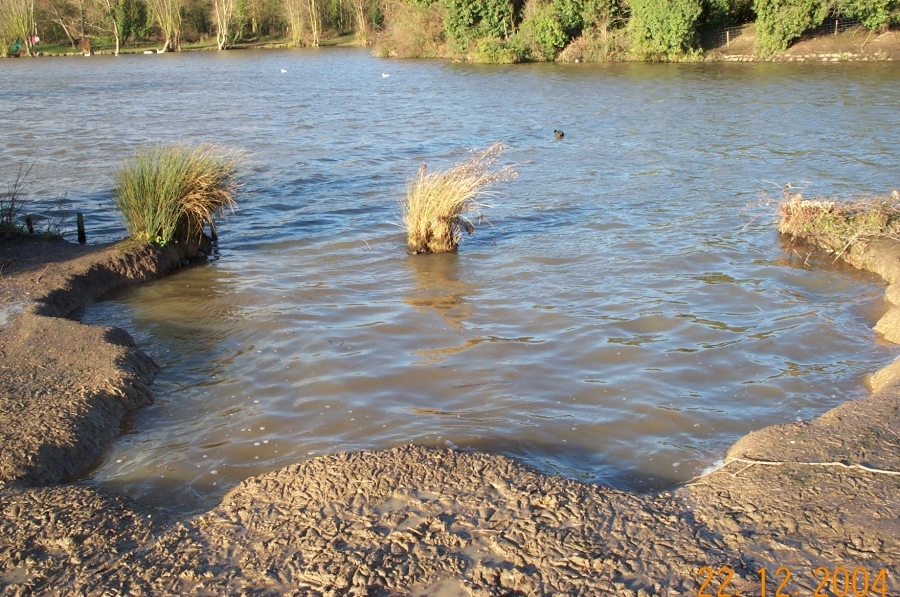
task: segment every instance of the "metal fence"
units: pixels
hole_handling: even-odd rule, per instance
[[[747,29],[748,25],[739,26],[701,32],[700,37],[701,44],[704,49],[715,49],[728,46]],[[859,20],[847,18],[828,18],[819,26],[803,33],[801,39],[830,34],[837,35],[859,25]]]
[[[846,31],[860,24],[859,20],[847,18],[828,18],[819,26],[811,30],[806,31],[801,37],[805,38],[830,34],[837,35]]]
[[[713,49],[730,46],[731,42],[736,38],[740,36],[748,26],[743,25],[739,26],[701,32],[700,36],[702,47],[706,49]]]

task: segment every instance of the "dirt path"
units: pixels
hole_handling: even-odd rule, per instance
[[[847,403],[810,422],[768,428],[746,436],[729,451],[725,466],[672,493],[636,495],[542,474],[508,457],[413,446],[326,456],[242,482],[209,512],[179,520],[125,498],[73,484],[47,486],[86,468],[117,429],[124,412],[152,400],[148,387],[156,368],[122,330],[86,326],[60,318],[113,286],[155,278],[181,264],[178,255],[136,245],[89,249],[64,245],[0,245],[0,297],[11,315],[0,332],[0,595],[477,595],[697,595],[704,579],[718,572],[705,588],[705,594],[760,594],[760,568],[766,568],[769,596],[790,571],[783,594],[811,597],[826,571],[866,569],[870,595],[881,595],[877,579],[884,578],[885,595],[900,595],[900,396],[893,364],[872,378],[877,391],[865,400]],[[846,255],[852,263],[879,273],[892,283],[900,277],[900,250],[893,244],[877,244]]]

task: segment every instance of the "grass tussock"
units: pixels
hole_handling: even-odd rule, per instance
[[[411,253],[441,253],[455,251],[463,231],[472,235],[476,225],[465,214],[473,212],[481,217],[480,209],[488,206],[479,200],[487,194],[487,187],[497,182],[511,179],[518,176],[511,165],[493,169],[506,145],[498,143],[480,152],[476,152],[467,160],[443,172],[427,173],[423,163],[416,178],[408,182],[406,196],[402,203],[402,223],[408,234],[408,246]]]
[[[115,179],[116,187],[114,193],[116,204],[122,213],[129,233],[138,240],[151,241],[163,246],[171,242],[198,242],[202,236],[203,225],[224,212],[235,207],[234,195],[237,188],[235,177],[238,160],[237,156],[210,145],[203,145],[192,147],[182,145],[160,146],[143,150],[123,164]]]
[[[850,200],[805,200],[798,195],[788,195],[779,203],[778,212],[780,219],[778,225],[778,232],[809,241],[823,248],[841,254],[855,244],[882,238],[900,239],[900,193],[895,190],[891,195],[867,197]]]
[[[27,195],[26,188],[29,184],[28,177],[31,171],[31,166],[26,167],[21,164],[14,180],[7,185],[7,192],[0,194],[0,240],[13,238],[23,235],[24,231],[18,219]]]

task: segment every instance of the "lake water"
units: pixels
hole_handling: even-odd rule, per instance
[[[20,163],[33,163],[31,197],[57,205],[69,235],[74,208],[85,213],[91,243],[125,235],[111,202],[111,175],[126,156],[154,142],[203,141],[246,152],[238,210],[222,225],[216,259],[88,307],[82,320],[124,326],[164,368],[155,383],[157,403],[136,413],[85,480],[184,511],[204,507],[243,478],[325,453],[417,443],[516,455],[544,471],[643,492],[674,487],[715,463],[735,440],[753,429],[815,416],[841,402],[866,395],[863,379],[896,356],[870,329],[885,308],[879,279],[791,248],[774,233],[773,208],[762,196],[778,197],[785,182],[803,186],[805,196],[884,192],[895,187],[900,169],[900,65],[652,64],[477,66],[437,61],[382,61],[362,50],[334,49],[0,61],[0,182],[9,181]],[[431,171],[445,167],[498,140],[509,144],[502,161],[516,164],[519,178],[499,185],[485,223],[455,254],[410,257],[397,222],[406,182],[425,160]]]

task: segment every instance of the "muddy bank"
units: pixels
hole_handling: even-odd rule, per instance
[[[818,582],[810,570],[865,567],[873,581],[883,568],[891,596],[900,590],[900,393],[893,364],[872,378],[877,391],[865,400],[845,403],[813,421],[763,429],[742,439],[728,453],[725,465],[677,491],[654,495],[636,495],[542,474],[508,457],[412,446],[327,456],[243,481],[209,512],[177,520],[125,498],[74,485],[26,487],[56,481],[88,466],[104,440],[117,432],[121,413],[153,398],[147,386],[156,368],[121,329],[88,327],[59,317],[114,286],[154,278],[181,262],[150,247],[120,246],[91,252],[72,262],[17,264],[4,271],[0,289],[7,304],[20,301],[27,306],[0,331],[0,422],[3,486],[0,490],[0,594],[408,595],[698,595],[702,566],[728,567],[734,574],[722,593],[760,594],[759,568],[767,568],[770,594],[779,566],[793,572],[784,592],[812,595]],[[854,264],[875,271],[892,283],[900,279],[900,250],[893,243],[875,243],[844,256]],[[705,587],[709,595],[718,592],[725,574]]]
[[[6,306],[0,345],[0,482],[53,483],[80,472],[99,455],[103,443],[116,435],[126,412],[151,403],[153,398],[148,387],[159,367],[135,346],[129,334],[122,329],[86,326],[65,317],[114,287],[154,279],[181,265],[186,256],[175,248],[160,249],[147,245],[121,244],[109,247],[82,248],[60,241],[26,241],[0,245],[0,257],[3,261],[2,297]]]

